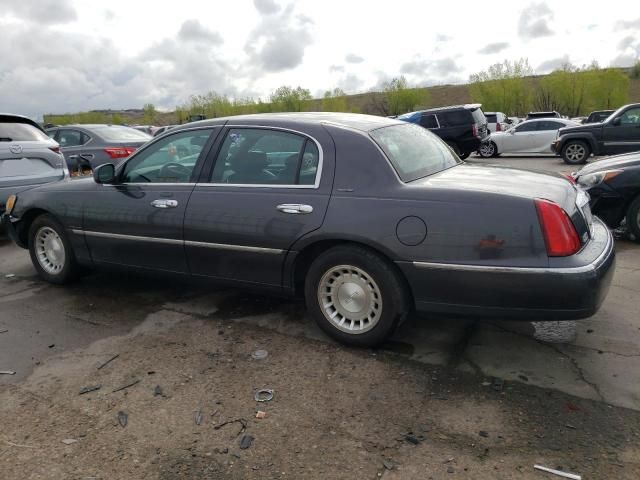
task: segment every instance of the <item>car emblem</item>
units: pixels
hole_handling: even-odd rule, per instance
[[[21,145],[11,145],[10,147],[10,151],[11,153],[18,154],[22,152],[22,150],[23,150]]]

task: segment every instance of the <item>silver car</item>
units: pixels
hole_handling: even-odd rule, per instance
[[[69,177],[69,172],[57,142],[47,136],[43,129],[34,121],[26,117],[10,114],[0,114],[0,211],[4,211],[6,202],[9,196],[30,187],[63,179]]]

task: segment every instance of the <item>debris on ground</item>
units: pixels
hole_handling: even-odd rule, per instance
[[[406,441],[417,446],[420,442],[422,440],[412,434],[406,434],[404,437]]]
[[[521,380],[525,382],[528,382],[529,380],[530,379],[526,376],[522,374],[520,374],[519,373],[518,378]]]
[[[14,375],[17,373],[14,371],[7,370],[5,371],[0,371],[0,375]]]
[[[393,470],[394,466],[395,467],[394,463],[388,460],[384,459],[383,459],[382,463],[383,463],[384,468],[388,470]]]
[[[51,344],[49,345],[48,346],[49,350],[50,349],[55,347],[55,344]]]
[[[2,329],[4,330],[0,330],[0,334],[5,333],[9,332],[8,331],[8,329]]]
[[[130,383],[116,389],[111,392],[114,393],[124,390],[133,386],[139,383],[140,381],[141,380],[137,379],[136,380]]]
[[[568,478],[574,480],[581,480],[582,477],[579,475],[566,472],[563,471],[550,468],[539,465],[534,465],[534,469],[535,469],[549,473],[566,478]]]
[[[257,419],[264,419],[267,415],[267,413],[263,411],[257,411],[256,416]]]
[[[154,396],[164,396],[163,391],[160,385],[156,385],[156,386],[154,389]]]
[[[214,426],[214,430],[218,430],[225,426],[229,424],[238,423],[242,424],[241,425],[241,430],[236,434],[239,435],[245,431],[247,427],[247,420],[242,418],[238,418],[240,419],[235,419],[224,422],[218,425]]]
[[[66,438],[68,439],[63,439],[62,442],[63,443],[66,445],[70,445],[78,442],[78,440],[73,438]]]
[[[255,397],[255,401],[260,402],[265,402],[270,401],[273,399],[274,395],[274,390],[270,389],[261,389],[256,392]]]
[[[14,278],[16,275],[12,273],[8,274],[7,275],[6,273],[5,278]]]
[[[240,445],[240,449],[244,450],[249,448],[251,445],[254,439],[254,437],[250,435],[245,435],[241,438]]]
[[[100,384],[96,385],[95,385],[84,387],[83,386],[79,392],[79,395],[81,395],[101,389],[102,385]]]
[[[128,422],[128,415],[127,413],[123,411],[119,411],[117,415],[118,421],[118,422],[123,428],[127,426]]]
[[[492,388],[497,391],[502,391],[504,387],[504,380],[500,378],[494,377],[492,381]]]
[[[267,350],[264,350],[260,349],[255,351],[251,354],[251,355],[253,359],[260,360],[261,360],[267,357],[269,355],[268,354]]]
[[[203,418],[201,409],[198,409],[195,413],[194,418],[195,424],[199,426],[200,425],[201,425]]]
[[[447,473],[451,474],[456,472],[455,471],[454,468],[451,466],[450,465],[447,469]]]
[[[116,354],[103,363],[98,366],[97,369],[99,370],[106,366],[114,360],[119,357],[119,354]]]
[[[489,433],[486,431],[479,431],[479,435],[482,437],[487,438],[489,437]]]

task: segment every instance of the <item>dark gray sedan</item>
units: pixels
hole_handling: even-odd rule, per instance
[[[144,271],[166,272],[305,296],[309,311],[326,332],[341,342],[372,346],[386,339],[411,310],[459,315],[471,314],[496,318],[550,320],[585,318],[597,311],[607,292],[614,268],[614,241],[604,224],[590,213],[587,195],[563,177],[499,167],[476,166],[462,163],[442,141],[422,127],[391,119],[361,115],[308,113],[241,116],[199,122],[177,127],[143,147],[118,167],[107,163],[94,171],[94,178],[48,185],[19,194],[7,214],[13,239],[29,250],[36,270],[47,282],[64,283],[78,276],[81,267],[113,266]]]

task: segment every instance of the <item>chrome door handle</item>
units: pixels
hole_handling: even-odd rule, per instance
[[[281,204],[276,207],[280,212],[290,214],[308,214],[313,212],[313,207],[309,205],[301,204]]]
[[[169,208],[176,208],[178,205],[178,201],[174,200],[166,199],[158,199],[151,202],[151,205],[156,208],[160,208],[164,209]]]

